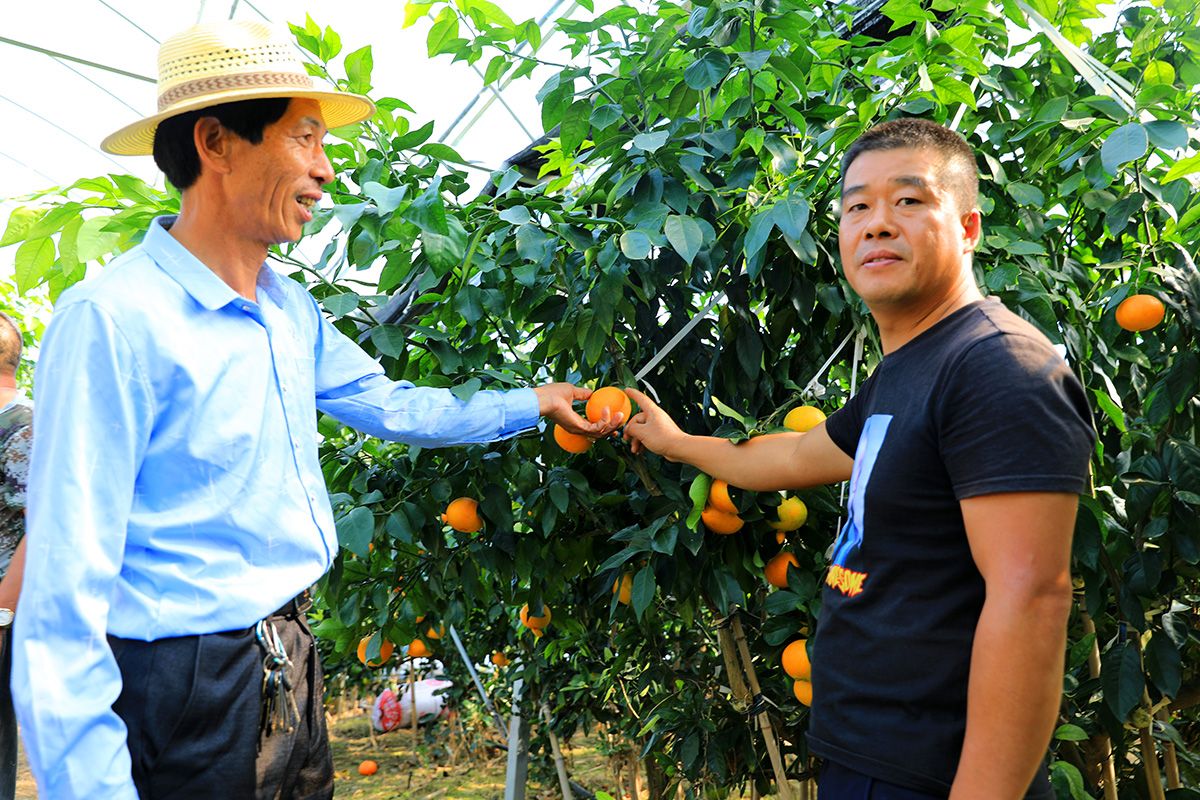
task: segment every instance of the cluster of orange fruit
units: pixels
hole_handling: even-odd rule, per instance
[[[424,638],[417,637],[408,646],[406,655],[410,658],[424,658],[432,655],[432,651],[424,639],[435,640],[440,639],[445,635],[445,625],[440,625],[435,628],[431,625],[426,629]],[[366,653],[371,634],[361,639],[357,649],[358,658],[366,667],[373,668],[381,666],[389,660],[395,649],[395,645],[386,639],[381,642],[379,660],[368,662]],[[423,616],[416,619],[418,624],[424,620]]]
[[[782,654],[782,664],[787,675],[794,680],[793,692],[798,701],[807,706],[811,706],[813,693],[811,681],[811,665],[808,654],[806,639],[798,639],[788,644]]]
[[[620,387],[606,386],[594,391],[586,403],[585,415],[590,422],[600,422],[604,417],[604,410],[608,410],[610,419],[614,419],[619,413],[623,422],[628,422],[632,413],[632,401]],[[562,449],[570,453],[579,454],[587,452],[595,441],[589,437],[569,432],[556,425],[553,429],[553,438]]]

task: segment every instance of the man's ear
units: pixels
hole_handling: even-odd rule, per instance
[[[972,208],[970,211],[962,215],[961,220],[964,231],[964,252],[973,252],[977,249],[982,237],[982,216],[981,211],[977,208]]]
[[[227,174],[231,171],[229,162],[234,138],[232,132],[225,128],[216,117],[204,116],[196,121],[193,131],[194,144],[199,158],[202,175],[206,170],[221,174]]]

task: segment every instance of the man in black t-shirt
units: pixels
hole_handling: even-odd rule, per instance
[[[852,797],[1052,798],[1043,762],[1060,701],[1067,621],[1071,603],[1069,553],[1079,494],[1086,489],[1093,435],[1083,389],[1044,335],[994,300],[983,299],[973,280],[972,255],[982,236],[975,155],[962,137],[929,121],[905,119],[878,125],[854,143],[844,157],[840,249],[844,274],[879,326],[884,358],[857,395],[823,424],[805,434],[774,434],[736,445],[724,439],[686,435],[647,397],[630,389],[642,409],[625,429],[635,451],[646,448],[756,492],[850,480],[849,517],[831,553],[813,651],[813,708],[808,743],[825,762],[818,782],[823,800]]]

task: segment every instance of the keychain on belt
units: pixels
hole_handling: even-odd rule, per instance
[[[263,620],[257,623],[255,629],[256,638],[264,650],[263,675],[259,731],[260,746],[264,735],[269,737],[275,726],[276,716],[280,717],[280,727],[290,734],[295,730],[299,715],[288,670],[292,665],[274,624]]]

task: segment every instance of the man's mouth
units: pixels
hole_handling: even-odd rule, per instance
[[[310,212],[315,208],[318,201],[317,198],[305,195],[301,195],[297,197],[297,202]]]
[[[886,266],[901,260],[900,256],[894,252],[880,250],[869,252],[862,260],[862,266],[867,267],[877,267]]]

